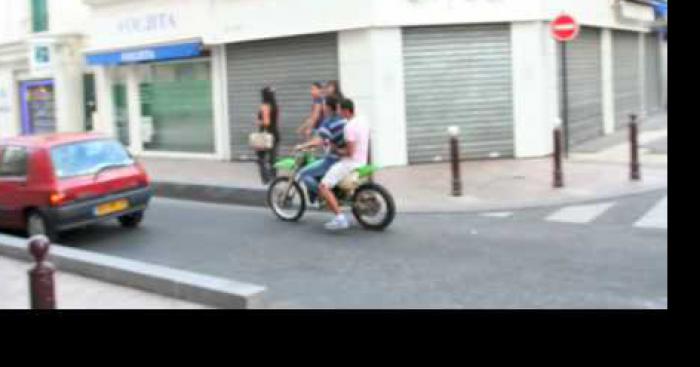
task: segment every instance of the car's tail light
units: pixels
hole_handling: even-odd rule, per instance
[[[68,202],[69,201],[69,197],[65,194],[60,192],[55,192],[51,194],[49,199],[51,207],[52,206],[59,206],[64,204]]]
[[[151,180],[144,167],[141,163],[137,161],[136,164],[137,167],[140,172],[138,180],[140,186],[145,187],[150,185],[151,181]]]

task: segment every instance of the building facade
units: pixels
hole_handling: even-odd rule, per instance
[[[52,1],[46,0],[29,0],[25,1],[2,1],[3,11],[0,15],[0,136],[44,133],[60,131],[84,131],[88,126],[90,112],[85,109],[90,88],[90,76],[82,60],[84,25],[88,15],[88,7],[79,0]]]
[[[371,122],[373,160],[383,166],[440,161],[447,158],[446,129],[453,124],[460,127],[462,149],[466,158],[537,157],[552,153],[551,132],[561,114],[560,79],[561,62],[557,44],[549,34],[549,22],[563,11],[572,15],[583,25],[580,36],[567,47],[569,142],[576,144],[623,128],[629,112],[645,116],[660,111],[665,104],[665,43],[654,31],[657,20],[652,5],[646,1],[590,0],[345,0],[341,1],[301,0],[82,0],[88,16],[75,33],[49,39],[80,51],[63,55],[66,66],[53,69],[69,82],[53,86],[57,99],[66,84],[75,89],[73,115],[56,118],[57,130],[93,129],[118,136],[136,155],[231,160],[246,160],[254,157],[247,145],[263,86],[272,85],[277,91],[281,112],[282,147],[284,151],[300,141],[295,131],[310,109],[309,85],[316,80],[339,80],[344,93],[355,100],[359,111]],[[6,65],[33,70],[29,49],[52,43],[32,34],[23,42],[0,42],[0,84],[6,86],[6,100],[14,101],[26,90],[44,85],[17,84],[22,71],[8,73]],[[11,104],[3,115],[3,92],[0,88],[0,128],[6,125],[7,134],[36,132],[24,129],[20,105]],[[86,102],[94,94],[94,109]],[[4,55],[14,49],[16,59]]]

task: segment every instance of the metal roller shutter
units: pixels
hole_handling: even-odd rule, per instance
[[[649,113],[654,113],[660,111],[662,106],[662,95],[661,68],[659,37],[655,34],[648,34],[646,37],[646,86],[647,108]]]
[[[568,109],[570,144],[574,145],[603,135],[602,78],[601,53],[601,35],[599,29],[587,28],[582,28],[577,39],[567,44],[567,63]]]
[[[639,34],[635,32],[619,31],[614,31],[613,36],[614,70],[615,118],[615,127],[618,129],[626,127],[629,120],[629,114],[633,113],[639,115],[642,103],[641,96],[641,90],[639,70],[640,66],[639,62],[640,58]]]
[[[304,118],[308,116],[311,108],[310,86],[313,81],[339,80],[338,61],[337,34],[325,34],[231,44],[227,46],[227,62],[232,151],[233,159],[247,160],[255,158],[254,152],[248,147],[248,135],[253,132],[256,113],[261,100],[260,91],[265,85],[272,85],[276,90],[280,112],[281,154],[288,154],[293,146],[301,141],[296,132]]]
[[[449,159],[446,128],[451,125],[461,126],[461,150],[467,158],[502,157],[512,157],[514,153],[510,31],[509,24],[489,25],[471,25],[407,28],[403,29],[408,142],[408,154],[410,163],[437,161]]]

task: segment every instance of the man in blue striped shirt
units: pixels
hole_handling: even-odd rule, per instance
[[[299,174],[301,179],[307,187],[309,195],[309,201],[314,204],[318,196],[318,187],[320,179],[324,176],[331,167],[340,160],[340,156],[335,152],[335,148],[342,148],[345,146],[344,129],[346,122],[344,118],[337,114],[337,106],[339,101],[332,97],[327,97],[324,103],[324,116],[326,116],[317,131],[317,135],[308,142],[297,146],[297,150],[319,147],[324,147],[324,156],[313,164],[301,170]]]

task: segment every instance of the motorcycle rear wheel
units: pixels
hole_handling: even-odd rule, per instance
[[[355,192],[352,199],[352,211],[355,218],[364,228],[376,231],[384,231],[393,221],[396,214],[396,209],[394,200],[392,196],[383,186],[373,183],[369,183],[360,186]]]
[[[301,186],[294,180],[289,187],[291,178],[287,177],[279,177],[269,185],[267,199],[268,205],[279,219],[289,222],[296,222],[302,217],[306,209],[306,201]],[[289,189],[285,198],[285,190]]]

